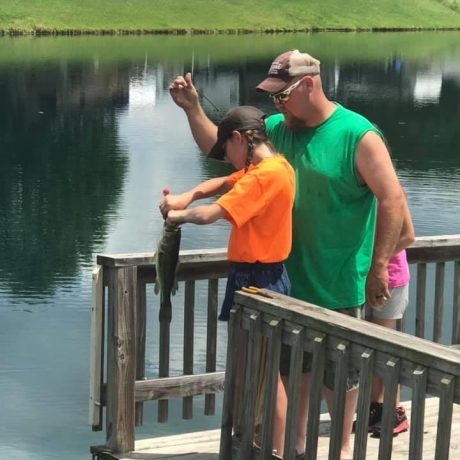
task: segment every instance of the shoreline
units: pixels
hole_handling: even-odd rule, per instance
[[[96,30],[88,29],[36,29],[32,30],[10,29],[4,30],[0,29],[0,37],[7,37],[34,36],[36,37],[44,36],[117,36],[140,35],[171,35],[175,36],[180,35],[188,36],[193,35],[249,35],[254,34],[279,35],[291,33],[311,33],[338,32],[349,33],[372,32],[384,32],[388,33],[401,32],[425,32],[430,31],[449,32],[460,31],[460,26],[458,27],[397,27],[393,28],[385,27],[354,28],[336,27],[285,28],[243,29],[245,28],[231,29],[100,29]]]

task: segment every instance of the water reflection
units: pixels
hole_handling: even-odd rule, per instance
[[[40,301],[54,293],[58,285],[65,285],[78,276],[81,263],[91,261],[93,249],[105,236],[109,218],[116,212],[127,164],[127,156],[119,144],[115,108],[127,104],[126,82],[127,74],[116,72],[116,68],[96,69],[87,65],[69,65],[64,62],[45,67],[35,66],[23,68],[0,68],[0,97],[2,101],[0,108],[0,214],[0,271],[3,285],[11,290],[10,303],[25,295],[31,303]]]
[[[97,253],[152,251],[163,224],[156,208],[163,186],[179,192],[206,178],[228,173],[230,167],[209,161],[199,155],[183,112],[172,104],[166,89],[174,76],[192,68],[205,110],[215,120],[232,105],[254,104],[269,112],[274,110],[269,99],[253,89],[264,76],[273,57],[284,50],[296,47],[310,51],[322,60],[324,86],[329,97],[361,113],[380,125],[388,138],[398,170],[407,192],[418,235],[460,233],[460,159],[458,155],[460,115],[460,33],[398,34],[325,34],[236,37],[96,37],[0,40],[0,325],[0,347],[6,351],[0,393],[15,397],[0,403],[0,458],[50,460],[61,458],[80,460],[87,457],[88,445],[103,443],[103,434],[91,434],[86,424],[89,341],[90,269]],[[210,226],[185,228],[181,247],[188,249],[225,246],[229,227],[223,222]],[[219,426],[219,416],[195,418],[191,424],[180,420],[180,405],[173,405],[172,423],[180,432]],[[149,310],[148,375],[156,374],[155,310]],[[181,370],[181,318],[177,315],[171,369]],[[206,334],[202,327],[205,302],[197,301],[197,340]],[[146,421],[142,434],[164,433],[170,428]],[[226,337],[224,329],[219,331],[218,364],[223,364]],[[196,346],[196,369],[203,369],[203,349]],[[203,298],[206,292],[199,286],[196,293]],[[149,306],[156,301],[149,292]],[[180,305],[182,292],[174,300]]]

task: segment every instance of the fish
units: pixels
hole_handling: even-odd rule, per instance
[[[176,277],[176,273],[179,261],[179,253],[181,237],[181,228],[175,225],[173,226],[165,223],[158,244],[154,257],[154,262],[156,273],[155,285],[154,290],[156,295],[160,294],[160,301],[159,318],[160,322],[171,322],[172,314],[172,309],[171,296],[176,294],[178,287]]]

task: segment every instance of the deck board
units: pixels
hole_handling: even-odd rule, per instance
[[[119,460],[162,460],[218,460],[220,429],[207,431],[140,440],[136,442],[136,450],[132,453],[113,457]],[[426,399],[423,460],[433,460],[435,448],[439,401],[437,397]],[[452,435],[450,449],[450,459],[460,458],[460,405],[454,405],[454,413],[452,425]],[[330,422],[328,417],[325,413],[321,418],[318,451],[318,460],[327,460],[328,456]],[[393,439],[393,447],[392,460],[402,460],[408,458],[409,440],[409,432],[401,434]],[[378,454],[379,440],[369,436],[367,450],[367,460],[378,460]],[[404,404],[410,421],[410,402]]]

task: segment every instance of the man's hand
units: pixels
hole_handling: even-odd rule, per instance
[[[386,267],[378,269],[372,266],[367,276],[366,285],[366,302],[373,308],[379,309],[391,296],[388,287],[388,272]]]
[[[198,93],[195,87],[192,82],[191,72],[189,72],[184,76],[177,76],[173,83],[169,87],[169,91],[171,96],[175,103],[185,111],[191,110],[195,108],[199,105],[198,97]]]

